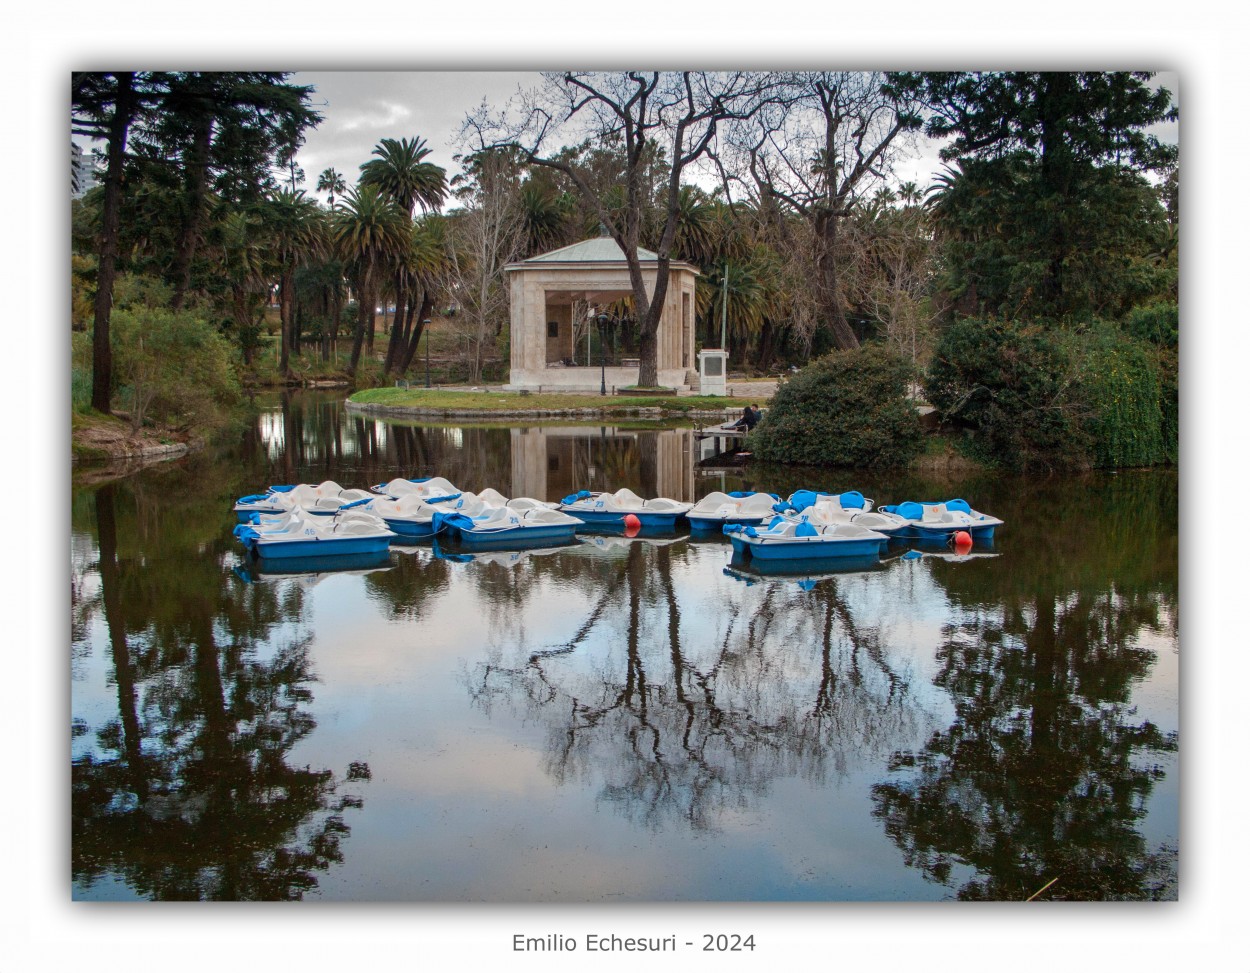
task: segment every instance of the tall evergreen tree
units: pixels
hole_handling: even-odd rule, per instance
[[[1124,295],[1108,295],[1106,287],[1122,283],[1132,292],[1133,256],[1152,247],[1154,228],[1166,216],[1157,204],[1150,206],[1146,172],[1164,173],[1175,164],[1178,150],[1147,130],[1151,126],[1176,119],[1177,109],[1167,88],[1152,87],[1149,72],[972,72],[927,74],[921,79],[931,113],[925,130],[932,136],[951,140],[942,157],[958,161],[944,206],[949,218],[944,226],[975,246],[979,269],[970,269],[962,285],[980,288],[978,300],[988,310],[1012,313],[1024,308],[1035,315],[1059,318],[1092,314],[1124,302]],[[970,214],[969,205],[981,211],[982,219]]]
[[[191,287],[192,263],[202,239],[212,194],[235,203],[256,203],[273,185],[272,170],[287,164],[303,141],[303,131],[319,122],[321,116],[308,105],[312,88],[287,84],[288,74],[269,72],[182,72],[171,75],[167,93],[151,125],[137,133],[135,151],[177,169],[183,200],[175,248],[168,274],[174,289],[172,307],[181,308]]]
[[[117,271],[123,174],[127,140],[133,124],[163,96],[167,83],[165,76],[157,73],[113,72],[105,73],[79,72],[72,75],[72,132],[106,142],[106,165],[100,229],[98,239],[98,269],[94,312],[92,398],[92,407],[103,413],[111,413],[112,363],[110,324],[114,284]]]

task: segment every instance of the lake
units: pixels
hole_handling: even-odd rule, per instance
[[[716,466],[686,425],[386,423],[348,413],[337,395],[300,393],[266,400],[240,440],[98,486],[82,474],[73,492],[71,545],[72,889],[75,900],[271,900],[511,902],[1019,900],[1176,898],[1179,826],[1178,504],[1175,472],[1129,471],[1047,479],[984,473],[936,476]],[[380,564],[314,572],[258,566],[231,536],[233,500],[273,484],[333,480],[349,488],[434,474],[463,487],[555,500],[578,489],[618,489],[693,501],[713,490],[857,489],[881,503],[959,497],[1005,521],[993,545],[962,555],[896,544],[876,563],[806,574],[767,576],[733,563],[725,539],[589,537],[571,548],[467,558],[428,542],[395,547]]]

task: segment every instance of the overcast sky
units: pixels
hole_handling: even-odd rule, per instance
[[[535,72],[401,72],[317,71],[295,73],[292,82],[315,87],[313,103],[324,119],[316,129],[309,131],[297,161],[306,174],[305,188],[314,195],[318,175],[328,167],[336,168],[352,186],[376,144],[383,138],[424,138],[432,151],[429,160],[445,167],[450,177],[459,171],[453,157],[462,150],[457,143],[461,126],[467,114],[486,100],[493,108],[501,108],[520,87],[533,87],[541,77]],[[912,180],[925,188],[941,167],[936,143],[920,137],[915,153],[899,160],[895,170],[899,181]],[[1160,74],[1156,79],[1177,95],[1176,74]],[[1176,141],[1176,125],[1162,126],[1157,134],[1170,141]]]

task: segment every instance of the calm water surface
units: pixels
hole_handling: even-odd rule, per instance
[[[1168,473],[1127,473],[1047,480],[983,475],[941,479],[867,475],[852,482],[788,470],[704,470],[690,428],[418,426],[349,416],[336,397],[301,395],[268,406],[236,446],[74,492],[72,519],[72,862],[74,898],[509,901],[1024,899],[1055,878],[1043,898],[1175,898],[1178,830],[1177,477]],[[715,489],[858,488],[881,503],[958,496],[1007,520],[996,545],[965,558],[899,546],[878,564],[837,573],[765,578],[734,567],[724,540],[603,538],[557,551],[458,559],[427,544],[394,549],[380,565],[316,573],[267,573],[248,561],[231,535],[233,499],[271,484],[332,479],[347,487],[436,473],[462,486],[553,499],[578,488],[615,489],[693,500]]]

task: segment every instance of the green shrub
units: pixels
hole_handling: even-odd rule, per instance
[[[149,418],[174,426],[209,423],[218,418],[221,410],[239,400],[239,386],[232,365],[232,348],[214,327],[196,315],[157,308],[138,307],[114,311],[111,320],[115,373],[120,386],[120,398],[136,428]]]
[[[1159,302],[1132,309],[1125,317],[1122,323],[1123,330],[1131,336],[1165,348],[1177,348],[1179,336],[1179,310],[1176,302]]]
[[[837,352],[816,360],[779,387],[763,420],[747,440],[747,446],[757,458],[768,462],[864,468],[891,468],[905,466],[918,455],[924,440],[918,413],[906,395],[913,373],[909,363],[881,345],[867,345],[857,351]]]
[[[1092,440],[1094,465],[1105,468],[1154,466],[1169,462],[1169,453],[1166,447],[1160,384],[1160,363],[1156,348],[1148,342],[1130,337],[1112,326],[1101,325],[1073,337],[1073,349],[1080,362],[1080,395],[1090,409],[1086,424]]]
[[[1152,466],[1177,461],[1177,425],[1175,352],[1101,322],[1079,332],[1028,323],[968,318],[956,321],[941,338],[928,371],[925,392],[944,420],[972,430],[971,453],[982,460],[1025,471]],[[1166,311],[1158,310],[1153,319],[1166,321]]]
[[[1165,349],[1158,350],[1156,358],[1159,373],[1161,426],[1161,434],[1164,453],[1168,463],[1175,466],[1179,461],[1179,363],[1176,349]]]
[[[1010,468],[1027,471],[1088,468],[1092,464],[1091,439],[1084,422],[1088,409],[1080,398],[1072,352],[1062,332],[1033,324],[967,317],[952,324],[940,338],[925,381],[926,394],[942,419],[973,430],[972,453],[983,460]]]
[[[90,409],[92,386],[92,359],[91,332],[71,332],[71,394],[72,410],[80,412]]]

